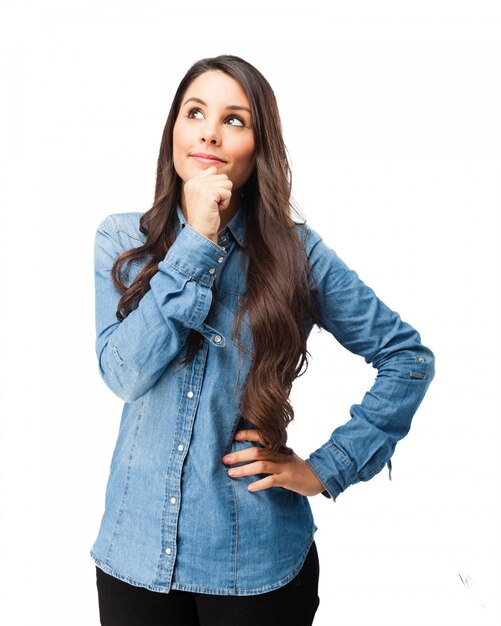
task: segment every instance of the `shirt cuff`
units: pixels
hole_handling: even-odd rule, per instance
[[[325,488],[325,491],[321,493],[326,497],[330,497],[335,501],[338,495],[350,485],[359,481],[354,466],[345,454],[329,440],[309,456],[305,461],[316,475]]]
[[[179,233],[164,258],[159,264],[159,270],[163,264],[170,265],[180,272],[206,286],[210,287],[221,270],[228,252],[210,239],[196,230],[187,223]]]

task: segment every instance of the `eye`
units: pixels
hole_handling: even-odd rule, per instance
[[[233,115],[229,117],[226,119],[231,120],[238,120],[236,121],[240,123],[235,125],[237,126],[243,126],[245,125],[244,122],[241,117],[240,117],[236,115]],[[236,124],[231,124],[232,126]]]
[[[230,120],[236,120],[237,123],[231,123],[230,126],[241,127],[245,127],[245,122],[240,116],[236,115],[232,115],[225,119]],[[192,119],[203,119],[198,117],[194,118],[194,114],[199,113],[203,116],[203,113],[200,108],[193,107],[189,110],[186,117]]]
[[[200,109],[198,108],[191,108],[188,113],[187,116],[188,118],[192,118],[192,113],[196,113],[197,112],[202,113]]]

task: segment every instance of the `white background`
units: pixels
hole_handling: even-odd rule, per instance
[[[122,405],[99,378],[94,350],[93,242],[96,224],[110,212],[146,211],[152,204],[159,143],[175,88],[190,65],[202,57],[226,53],[240,55],[261,70],[276,92],[292,166],[294,195],[308,221],[379,296],[421,332],[422,341],[435,351],[437,374],[406,438],[396,447],[391,483],[385,470],[369,482],[353,485],[334,502],[319,495],[310,499],[318,529],[315,537],[320,555],[320,603],[314,626],[479,626],[501,624],[500,470],[499,345],[499,213],[501,201],[501,6],[496,1],[344,2],[186,2],[181,9],[166,1],[53,1],[3,3],[0,22],[1,114],[1,260],[0,585],[0,622],[7,625],[89,626],[99,623],[94,566],[89,554],[104,507],[104,491]],[[325,442],[374,380],[375,370],[339,346],[328,333],[313,330],[309,371],[296,381],[291,395],[297,416],[289,431],[289,443],[303,459]]]

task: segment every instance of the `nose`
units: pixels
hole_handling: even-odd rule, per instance
[[[219,134],[216,128],[212,125],[206,124],[205,128],[202,129],[200,137],[201,142],[205,143],[209,143],[213,145],[218,145],[221,139]]]

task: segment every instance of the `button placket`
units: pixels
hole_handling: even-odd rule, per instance
[[[199,395],[201,382],[201,377],[206,365],[207,350],[202,348],[195,356],[191,363],[187,365],[182,392],[184,400],[179,408],[176,429],[179,433],[179,439],[174,442],[174,455],[170,457],[172,462],[169,466],[169,470],[166,474],[166,494],[172,494],[167,497],[165,506],[170,507],[170,511],[165,518],[165,542],[163,546],[164,557],[160,564],[158,578],[164,580],[170,590],[174,573],[177,544],[177,529],[181,507],[179,506],[182,495],[182,476],[185,454],[188,449],[196,413],[194,406]],[[187,443],[179,443],[180,440]]]

